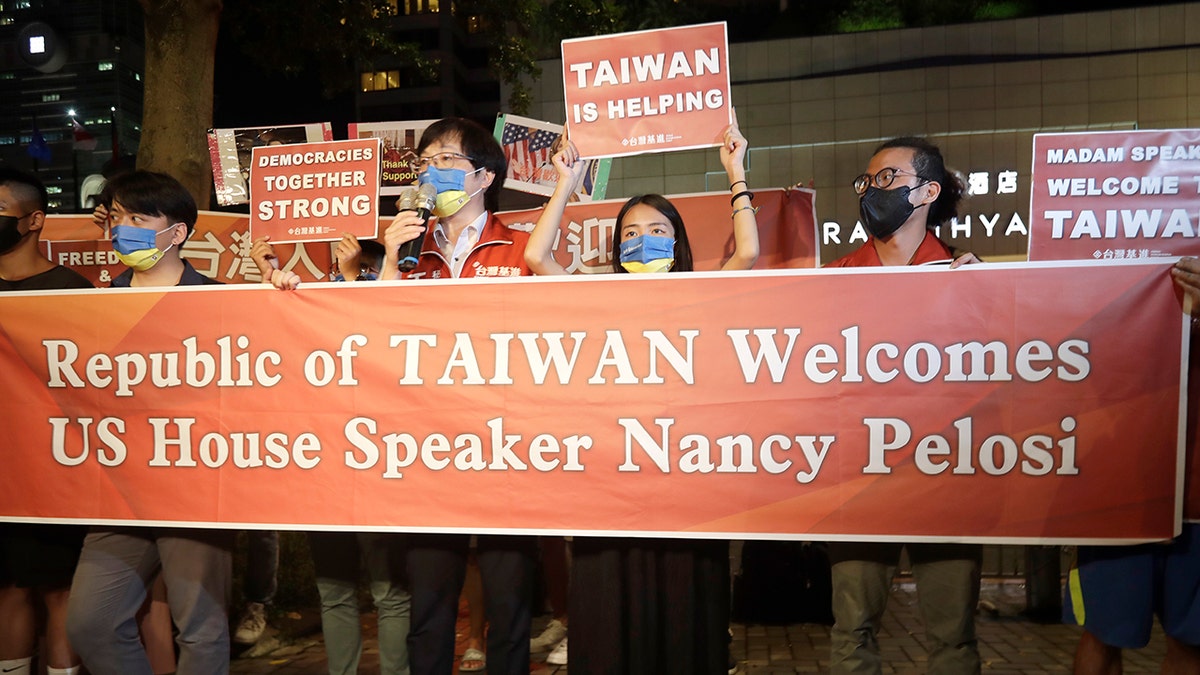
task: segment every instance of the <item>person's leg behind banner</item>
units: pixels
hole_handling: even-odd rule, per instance
[[[360,566],[360,553],[356,534],[349,532],[309,532],[308,537],[320,603],[322,634],[324,639],[329,675],[353,675],[358,672],[362,643],[357,591]]]
[[[461,534],[409,534],[406,557],[409,586],[411,597],[411,626],[408,637],[408,657],[412,675],[444,675],[452,672],[455,658],[455,635],[459,597],[464,579],[470,536]]]
[[[68,604],[66,628],[69,640],[90,672],[96,675],[152,675],[151,667],[139,637],[136,615],[147,595],[147,587],[160,565],[158,550],[151,532],[132,528],[93,530],[85,539]]]
[[[1163,665],[1163,673],[1200,673],[1200,523],[1185,523],[1181,535],[1174,540],[1164,554],[1162,582],[1157,594],[1160,604],[1158,612],[1164,631],[1167,635],[1167,651]]]
[[[909,544],[907,548],[913,571],[929,654],[928,673],[932,675],[959,675],[979,673],[981,668],[974,618],[979,599],[982,547],[978,545],[950,544]]]
[[[157,546],[162,562],[162,575],[167,588],[167,599],[175,625],[178,629],[177,643],[179,647],[178,671],[180,675],[229,673],[230,637],[228,607],[232,584],[232,553],[234,532],[224,530],[193,530],[175,529],[162,534],[157,538]]]
[[[832,602],[835,621],[830,633],[831,647],[830,672],[835,675],[874,675],[882,672],[882,663],[877,635],[890,594],[901,545],[850,542],[829,544],[832,569]]]
[[[390,533],[359,533],[358,541],[367,573],[370,590],[377,613],[380,672],[384,675],[409,675],[409,666],[407,640],[411,623],[411,597],[404,578],[404,535]]]
[[[477,551],[485,598],[484,606],[488,624],[487,641],[487,662],[489,675],[525,675],[529,672],[533,583],[535,563],[536,539],[531,536],[511,536],[479,535]]]

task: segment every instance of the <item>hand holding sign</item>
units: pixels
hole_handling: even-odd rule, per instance
[[[731,176],[738,172],[742,173],[741,177],[744,178],[744,161],[748,146],[748,140],[740,133],[735,109],[731,108],[732,123],[724,129],[722,136],[722,142],[719,149],[721,162],[727,173]]]
[[[574,195],[584,175],[589,167],[589,163],[579,157],[579,153],[576,146],[564,135],[560,140],[560,147],[552,156],[551,161],[558,174],[558,184],[570,189],[570,195]]]

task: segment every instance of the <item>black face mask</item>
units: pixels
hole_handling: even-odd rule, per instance
[[[883,238],[891,235],[904,224],[916,208],[908,199],[913,187],[904,186],[894,189],[881,189],[870,185],[860,199],[860,216],[864,225],[874,238]]]
[[[19,230],[19,221],[25,217],[20,217],[5,215],[0,215],[0,254],[5,254],[15,248],[25,235],[21,234]]]

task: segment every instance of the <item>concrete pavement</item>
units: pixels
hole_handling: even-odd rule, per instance
[[[1025,586],[1017,580],[985,580],[981,593],[981,608],[977,621],[984,672],[1028,675],[1038,673],[1069,673],[1080,631],[1078,627],[1034,622],[1020,615],[1025,605]],[[808,624],[773,626],[733,624],[732,653],[739,663],[739,672],[748,675],[774,675],[827,672],[829,661],[829,630],[827,626]],[[277,621],[283,628],[273,627],[260,643],[232,662],[232,673],[243,675],[320,675],[327,672],[318,621],[313,610]],[[887,665],[883,673],[906,675],[924,673],[926,658],[914,584],[902,579],[894,587],[879,639]],[[1125,653],[1125,673],[1157,673],[1165,651],[1164,637],[1156,624],[1150,645],[1144,649]],[[364,652],[359,672],[378,673],[378,656],[373,614],[364,613]],[[543,653],[531,665],[531,675],[569,675],[569,667],[545,666]],[[466,620],[460,620],[458,654],[462,654]],[[533,626],[535,636],[549,617],[543,617]]]

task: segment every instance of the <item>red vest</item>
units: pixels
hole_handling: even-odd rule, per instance
[[[511,229],[490,213],[478,241],[469,252],[462,268],[460,278],[529,276],[533,275],[524,261],[524,253],[529,236],[527,232]],[[438,248],[433,235],[427,235],[416,269],[404,274],[403,278],[421,279],[440,278],[453,278],[451,265]]]

